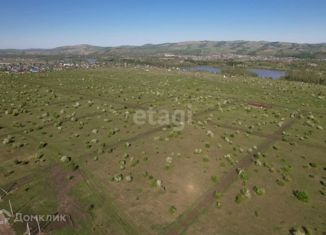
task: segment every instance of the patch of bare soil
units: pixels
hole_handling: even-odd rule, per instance
[[[11,228],[10,224],[5,222],[6,220],[5,216],[1,213],[0,214],[0,234],[8,235],[12,235],[16,234],[12,228]]]
[[[57,194],[58,206],[57,210],[56,215],[65,215],[66,221],[53,222],[49,224],[44,224],[41,229],[48,232],[68,226],[78,229],[80,227],[77,222],[84,221],[89,217],[85,211],[75,200],[69,193],[74,186],[83,179],[79,171],[74,171],[72,172],[63,170],[59,165],[52,168],[50,172],[50,187],[54,188]]]

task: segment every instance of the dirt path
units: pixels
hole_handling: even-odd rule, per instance
[[[66,171],[59,165],[55,165],[49,169],[49,173],[50,181],[49,185],[55,189],[57,197],[58,203],[58,207],[56,211],[51,216],[65,216],[65,221],[39,221],[39,226],[35,219],[29,222],[30,234],[33,235],[39,235],[39,228],[42,233],[50,233],[55,230],[69,226],[78,228],[78,225],[74,224],[74,221],[83,221],[87,219],[87,215],[74,200],[74,198],[68,194],[73,186],[82,180],[81,175],[77,171],[73,172]],[[72,179],[68,180],[68,176],[73,176]]]
[[[215,192],[225,192],[232,183],[238,179],[238,175],[236,169],[245,169],[249,167],[253,163],[252,158],[253,154],[258,152],[262,152],[266,150],[277,141],[281,139],[281,133],[291,127],[295,123],[296,119],[292,119],[286,123],[262,143],[258,146],[256,151],[248,154],[243,158],[239,162],[236,166],[225,175],[221,179],[219,183],[213,187],[207,192],[200,197],[190,208],[178,217],[176,221],[169,225],[165,230],[164,234],[173,235],[181,234],[186,231],[189,226],[193,224],[194,220],[198,217],[207,209],[214,204],[215,200],[214,195]]]

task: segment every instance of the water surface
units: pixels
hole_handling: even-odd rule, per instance
[[[249,69],[249,71],[257,75],[258,77],[263,78],[271,78],[275,80],[279,79],[285,76],[286,76],[286,72],[284,71],[269,69]]]
[[[207,66],[193,66],[195,67],[190,67],[183,69],[186,71],[192,71],[207,72],[215,74],[219,74],[221,71],[221,69],[217,67]]]

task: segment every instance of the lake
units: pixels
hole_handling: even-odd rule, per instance
[[[270,78],[275,79],[273,80],[279,79],[287,75],[285,71],[276,70],[266,69],[249,69],[249,71],[257,75],[258,77],[263,78]]]
[[[207,72],[215,74],[219,74],[221,71],[221,69],[217,67],[207,66],[196,66],[192,67],[184,68],[185,71],[194,71]]]
[[[269,69],[260,69],[252,68],[254,69],[249,69],[249,71],[255,74],[259,77],[262,78],[266,78],[279,79],[285,76],[286,76],[286,72],[284,71]],[[192,67],[188,67],[183,69],[185,71],[192,71],[207,72],[215,74],[217,74],[221,73],[221,69],[217,67],[207,66],[196,66]]]

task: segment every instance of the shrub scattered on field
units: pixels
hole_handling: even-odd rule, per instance
[[[313,168],[316,168],[317,166],[317,164],[315,163],[309,163],[309,166]]]
[[[217,191],[215,191],[214,194],[215,199],[217,199],[217,200],[221,198],[222,197],[222,193],[221,193]]]
[[[60,161],[64,162],[68,162],[71,161],[71,157],[68,157],[64,155],[60,157]]]
[[[214,137],[214,134],[211,130],[207,130],[207,131],[206,135],[210,137]]]
[[[42,152],[37,152],[35,155],[36,160],[37,159],[40,159],[44,157],[44,153]]]
[[[216,201],[216,206],[217,208],[221,208],[222,207],[222,203],[220,201]]]
[[[245,188],[243,188],[243,190],[242,188],[238,194],[237,194],[235,198],[235,202],[239,204],[240,203],[247,199],[250,199],[251,198],[251,194],[249,189]]]
[[[120,169],[123,170],[125,169],[126,165],[126,160],[121,160],[119,161],[120,165]]]
[[[283,181],[279,179],[277,179],[276,182],[279,186],[284,186],[285,185],[284,181]]]
[[[255,165],[260,166],[262,166],[262,162],[258,159],[257,159],[255,160],[254,161]]]
[[[301,226],[301,228],[291,228],[289,231],[290,235],[309,235],[313,234],[304,226]]]
[[[131,175],[127,175],[126,177],[125,175],[125,180],[128,182],[132,182],[133,178]]]
[[[166,158],[166,163],[170,165],[171,163],[172,165],[173,158],[169,156],[169,157]]]
[[[75,102],[77,103],[73,104],[73,107],[76,108],[80,107],[80,103],[79,102]]]
[[[299,200],[303,202],[307,202],[309,201],[309,197],[307,193],[304,191],[294,190],[293,193],[294,196]]]
[[[112,177],[112,181],[117,182],[119,182],[123,180],[123,175],[121,174],[117,174]]]
[[[5,145],[10,144],[15,142],[15,137],[10,135],[7,136],[7,137],[3,139],[2,143]]]
[[[214,175],[212,177],[211,175],[211,180],[215,183],[219,182],[218,181],[218,176]]]
[[[282,179],[287,182],[290,182],[292,180],[290,176],[287,174],[282,174]]]
[[[146,171],[144,173],[144,177],[148,178],[150,186],[153,187],[157,187],[162,189],[165,190],[165,187],[160,179],[157,179],[155,178]]]
[[[207,155],[206,154],[203,158],[204,163],[205,162],[209,162],[209,156]]]
[[[170,205],[169,212],[171,214],[175,214],[177,212],[177,208],[176,207],[172,205],[171,207]]]
[[[223,137],[223,138],[227,143],[232,144],[233,142],[226,136]]]
[[[46,147],[47,145],[47,143],[42,141],[39,143],[38,149],[41,149]]]
[[[240,178],[241,179],[244,181],[248,181],[249,177],[247,173],[244,169],[239,169],[238,167],[237,171],[238,175]]]
[[[232,158],[231,154],[227,154],[223,156],[225,157],[224,158],[232,165],[233,165],[237,162]]]
[[[256,159],[260,159],[265,157],[265,155],[260,152],[258,152],[254,154],[254,158]]]
[[[15,159],[14,162],[17,166],[18,165],[22,163],[22,161],[17,159]]]
[[[94,103],[94,101],[90,100],[89,99],[87,103],[90,108]]]
[[[97,151],[98,154],[103,154],[104,153],[104,149],[103,148],[99,148]]]
[[[253,190],[256,194],[260,196],[260,195],[264,195],[265,193],[265,189],[262,187],[255,186],[254,185]]]
[[[162,181],[160,179],[156,179],[158,180],[155,180],[155,183],[157,187],[162,187]]]
[[[130,159],[131,167],[135,167],[136,166],[140,163],[139,159],[134,159],[132,156]]]
[[[71,180],[75,177],[72,175],[71,175],[67,176],[68,181],[69,180]]]

